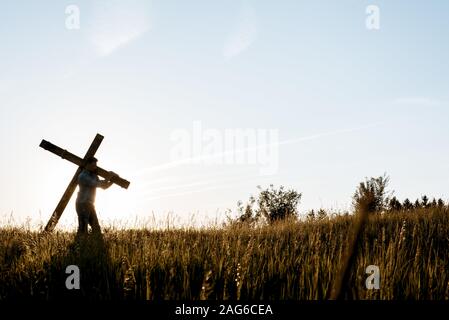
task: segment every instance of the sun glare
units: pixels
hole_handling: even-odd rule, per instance
[[[131,187],[126,190],[115,185],[106,190],[97,189],[96,202],[96,209],[99,219],[106,221],[128,221],[136,216],[139,205],[140,199],[139,200],[136,193]]]

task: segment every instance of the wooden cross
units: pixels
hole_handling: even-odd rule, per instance
[[[97,134],[85,155],[83,159],[45,140],[42,140],[39,146],[77,165],[78,167],[76,172],[65,191],[45,228],[45,232],[51,232],[55,227],[57,223],[68,203],[78,184],[78,177],[86,164],[86,161],[90,158],[94,156],[100,145],[104,137],[101,134]],[[111,181],[116,184],[126,189],[129,187],[130,182],[121,178],[117,174],[117,176],[112,177]],[[110,173],[98,166],[96,174],[106,179],[110,178]]]

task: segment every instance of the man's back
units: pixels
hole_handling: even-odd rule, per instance
[[[79,190],[76,202],[79,203],[95,203],[96,189],[98,185],[99,179],[97,175],[89,171],[84,169],[80,174],[78,178]]]

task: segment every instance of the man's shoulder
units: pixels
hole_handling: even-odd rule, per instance
[[[98,176],[95,174],[85,169],[83,169],[80,174],[79,177],[79,179],[96,179],[94,180],[98,179]]]
[[[83,176],[89,176],[91,175],[90,171],[89,171],[85,169],[83,169],[79,175],[80,177]]]

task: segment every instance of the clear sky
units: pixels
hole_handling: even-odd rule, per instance
[[[415,198],[423,194],[449,199],[449,62],[449,1],[442,1],[195,1],[11,1],[0,3],[0,213],[3,223],[12,216],[15,222],[31,221],[45,224],[76,169],[74,165],[38,147],[41,139],[46,139],[78,155],[83,155],[97,132],[106,136],[97,153],[100,166],[118,173],[132,182],[128,191],[116,186],[97,194],[97,210],[101,221],[140,219],[164,220],[170,211],[181,219],[189,219],[194,214],[197,223],[206,223],[207,219],[221,219],[225,208],[235,209],[237,200],[245,200],[257,191],[256,186],[283,185],[303,192],[300,212],[313,208],[348,209],[356,184],[365,177],[389,174],[397,196]],[[258,137],[255,146],[249,142],[232,148],[229,136],[243,131]],[[366,11],[369,4],[379,8],[379,29],[367,28],[366,20],[373,15]],[[73,198],[62,219],[62,225],[77,224]],[[208,161],[211,153],[217,161]],[[240,152],[243,158],[232,157]],[[220,161],[231,154],[229,161]]]

